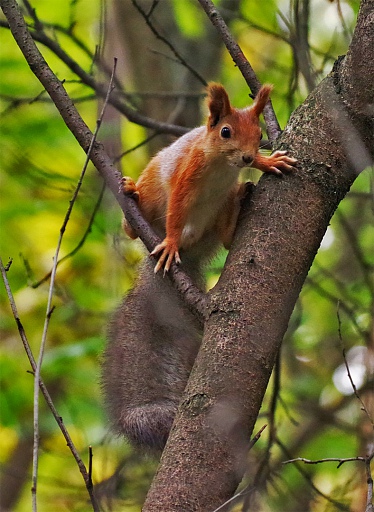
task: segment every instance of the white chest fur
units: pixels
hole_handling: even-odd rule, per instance
[[[192,245],[202,237],[206,231],[214,225],[218,214],[233,187],[236,183],[241,169],[229,163],[225,156],[215,158],[210,154],[208,158],[210,163],[200,172],[194,199],[190,205],[188,214],[185,222],[180,241],[180,247],[186,248]],[[188,154],[194,141],[198,139],[204,139],[207,129],[204,125],[194,129],[163,150],[157,155],[159,167],[160,181],[164,186],[165,194],[169,198],[170,192],[170,178],[176,170],[176,154],[181,158],[189,158]]]
[[[181,246],[186,247],[190,246],[202,237],[205,231],[211,228],[214,224],[221,208],[222,208],[231,190],[237,182],[240,169],[228,165],[225,159],[217,159],[214,164],[205,169],[200,181],[198,191],[194,201],[191,205],[182,234],[181,241]]]

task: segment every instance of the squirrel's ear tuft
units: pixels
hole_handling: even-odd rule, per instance
[[[208,120],[208,127],[212,127],[216,126],[221,119],[230,114],[232,110],[227,92],[221,84],[215,83],[209,83],[207,89],[208,95],[207,102],[210,114]]]
[[[266,84],[261,87],[257,94],[255,98],[255,100],[251,108],[257,117],[259,117],[263,110],[268,100],[273,87],[272,85]]]

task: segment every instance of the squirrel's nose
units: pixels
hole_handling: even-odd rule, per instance
[[[249,165],[253,162],[254,158],[252,155],[248,154],[244,154],[242,157],[243,162],[247,165]]]

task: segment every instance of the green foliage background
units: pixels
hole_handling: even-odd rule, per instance
[[[294,465],[279,467],[279,461],[298,456],[312,458],[364,456],[371,429],[349,385],[345,395],[336,386],[337,370],[343,363],[342,342],[349,356],[351,347],[361,347],[366,359],[352,367],[352,374],[369,404],[369,396],[363,389],[372,383],[373,355],[372,339],[373,269],[373,218],[372,177],[369,169],[359,177],[334,218],[296,307],[282,351],[281,389],[275,417],[277,429],[270,460],[264,460],[270,433],[265,432],[249,457],[263,468],[255,474],[259,484],[263,475],[269,483],[260,510],[299,510],[300,496],[307,497],[308,509],[315,511],[335,510],[334,505],[314,492]],[[50,327],[42,375],[83,459],[88,462],[88,445],[93,446],[95,484],[107,480],[124,460],[119,493],[112,491],[120,510],[138,511],[154,469],[154,462],[137,458],[123,441],[111,437],[101,402],[99,366],[108,315],[132,284],[142,252],[141,244],[127,241],[121,229],[121,212],[107,190],[91,223],[92,216],[103,187],[95,169],[90,166],[63,239],[60,258],[78,250],[59,265]],[[40,282],[50,271],[60,229],[84,161],[84,155],[28,67],[7,28],[1,27],[0,67],[1,119],[0,153],[1,221],[0,254],[5,265],[9,258],[13,259],[7,275],[32,349],[37,356],[45,317],[49,280]],[[275,83],[273,101],[282,126],[308,92],[302,79],[291,95],[292,53],[284,38],[287,31],[283,18],[290,19],[288,2],[242,0],[240,14],[230,25],[262,82]],[[1,330],[1,401],[0,462],[4,473],[19,441],[32,439],[33,417],[33,380],[4,289],[0,286]],[[90,510],[81,475],[52,417],[41,398],[41,434],[39,510]],[[348,42],[334,3],[311,1],[310,40],[314,66],[320,79],[332,68],[333,58],[346,52]],[[41,21],[68,27],[74,21],[74,31],[93,54],[100,41],[100,3],[83,0],[70,3],[41,0],[34,4]],[[322,492],[356,509],[366,488],[363,467],[351,462],[338,469],[333,463],[302,467]],[[71,94],[87,124],[94,130],[99,108],[91,90],[76,81],[76,77],[50,50],[40,47],[49,64]],[[173,12],[182,37],[198,39],[204,35],[203,15],[196,2],[173,0]],[[228,55],[222,52],[222,76],[212,77],[225,83],[235,106],[247,104],[247,88]],[[92,59],[68,37],[50,28],[63,48],[87,71],[92,67]],[[121,159],[126,174],[138,175],[149,157],[145,146]],[[123,120],[123,148],[132,148],[146,137],[145,130]],[[348,33],[353,29],[358,2],[340,2]],[[30,510],[30,480],[26,481],[15,512]],[[258,426],[267,423],[274,382],[269,387]],[[212,286],[225,257],[222,253],[208,274]],[[366,376],[360,380],[360,373],[366,364]],[[291,447],[288,454],[281,446]]]

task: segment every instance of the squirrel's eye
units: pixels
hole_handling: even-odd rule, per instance
[[[227,139],[231,137],[231,132],[229,127],[225,126],[221,129],[221,135],[222,137]]]

